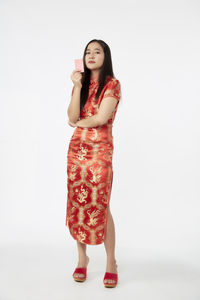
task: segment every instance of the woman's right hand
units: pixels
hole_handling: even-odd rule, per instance
[[[74,86],[80,86],[78,87],[82,88],[82,82],[81,84],[82,75],[80,71],[76,69],[74,70],[73,71],[71,75],[71,77],[70,77],[74,84]]]

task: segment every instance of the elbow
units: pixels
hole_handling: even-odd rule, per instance
[[[68,118],[70,122],[75,123],[78,121],[79,121],[80,118],[71,118],[73,117],[69,118],[71,117]]]
[[[80,116],[77,116],[68,112],[68,118],[70,122],[75,123],[79,120]]]

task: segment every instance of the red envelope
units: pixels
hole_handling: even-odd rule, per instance
[[[83,59],[75,59],[75,68],[79,70],[80,72],[84,72],[84,70]]]

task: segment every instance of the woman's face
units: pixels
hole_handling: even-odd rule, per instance
[[[85,59],[85,63],[88,69],[92,70],[91,71],[99,69],[102,67],[104,60],[104,53],[103,49],[100,44],[96,42],[93,42],[89,44],[86,50]]]

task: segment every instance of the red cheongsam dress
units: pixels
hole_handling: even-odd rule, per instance
[[[70,141],[67,156],[67,199],[66,220],[65,224],[69,229],[70,233],[74,239],[82,243],[90,245],[95,245],[103,243],[106,234],[107,218],[109,204],[112,186],[113,172],[112,164],[113,150],[113,143],[112,128],[117,109],[121,96],[120,81],[108,75],[103,89],[98,99],[95,101],[95,96],[98,89],[98,80],[90,78],[89,93],[88,98],[86,103],[80,114],[80,119],[88,118],[96,114],[102,100],[107,97],[115,97],[118,101],[111,118],[104,125],[93,127],[76,127]]]

